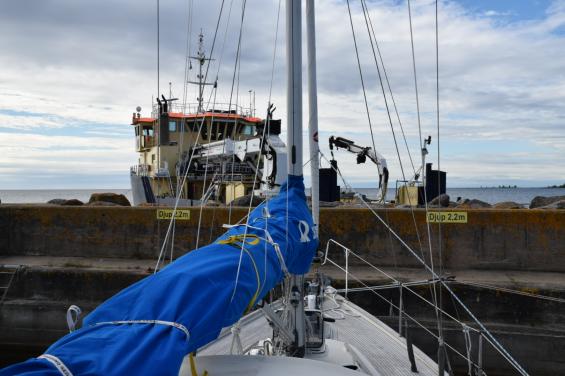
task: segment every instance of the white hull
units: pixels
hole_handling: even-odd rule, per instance
[[[322,350],[308,351],[304,357],[312,362],[307,362],[299,358],[284,357],[286,362],[259,362],[253,358],[281,358],[272,356],[258,355],[239,355],[229,368],[224,368],[225,356],[230,354],[234,337],[233,332],[226,328],[217,339],[199,350],[195,359],[199,372],[206,370],[211,374],[250,374],[263,375],[294,374],[303,374],[314,375],[318,374],[329,375],[339,374],[348,375],[359,374],[401,376],[413,376],[406,341],[398,333],[369,313],[339,295],[334,298],[326,295],[324,303],[324,316],[335,318],[335,322],[325,322],[325,333],[326,343]],[[272,337],[272,331],[261,309],[244,316],[239,323],[240,331],[239,335],[244,351],[251,348],[261,341]],[[427,375],[434,376],[438,374],[438,365],[421,350],[413,346],[414,356],[419,375]],[[189,361],[187,356],[180,374],[190,375],[187,365]],[[352,372],[350,368],[352,361],[357,366],[356,372]],[[253,373],[240,373],[249,370]],[[245,358],[249,359],[246,363]]]

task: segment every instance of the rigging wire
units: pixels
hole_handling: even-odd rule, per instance
[[[233,103],[234,86],[236,91],[235,107],[237,112],[239,101],[239,81],[240,75],[239,75],[241,64],[241,46],[243,31],[243,24],[245,12],[246,0],[244,0],[242,4],[242,12],[241,21],[236,52],[236,56],[234,64],[234,68],[232,78],[230,93],[229,105],[228,110],[231,111],[231,107]],[[231,167],[231,171],[230,178],[233,183],[234,180],[235,154],[232,154]],[[231,224],[231,220],[233,204],[233,199],[229,204],[228,219],[228,223]],[[238,127],[238,119],[236,118],[233,126],[236,132]],[[253,189],[255,188],[256,178],[253,182]],[[235,195],[235,186],[234,188],[234,197]],[[237,79],[237,86],[236,83],[236,77]]]
[[[366,26],[377,71],[380,85],[384,100],[388,118],[394,142],[395,147],[399,162],[403,179],[406,181],[406,178],[402,161],[395,133],[383,83],[382,77],[378,63],[367,15],[368,11],[363,0],[361,0],[362,9]],[[364,84],[363,85],[362,71],[352,18],[351,12],[349,4],[349,0],[347,0],[348,10],[351,28],[353,36],[358,67],[361,77],[362,86],[367,113],[369,113]],[[409,205],[411,210],[411,214],[421,254],[423,260],[423,248],[420,235],[415,216],[414,210],[411,204],[411,199],[408,195]],[[439,310],[436,308],[435,312],[438,320],[438,332],[441,338],[441,330]],[[436,286],[432,284],[434,302],[437,306],[437,297]],[[373,136],[372,125],[369,118],[369,125],[373,142],[373,148],[376,150]],[[430,257],[430,261],[433,271],[433,257]]]
[[[462,301],[440,276],[428,266],[424,259],[419,256],[382,218],[364,199],[362,195],[356,192],[359,199],[398,241],[407,250],[432,274],[433,278],[437,280],[443,286],[450,295],[463,309],[468,315],[479,327],[483,337],[488,341],[499,354],[508,361],[508,363],[522,375],[529,375],[496,338],[490,332],[482,323]],[[401,309],[390,301],[374,291],[366,284],[352,275],[352,277],[386,302],[396,308]],[[456,353],[462,356],[459,352],[437,335],[436,335],[428,329],[422,326],[426,331],[439,341],[441,339],[443,344]],[[409,318],[417,324],[421,326],[416,320],[406,313],[403,313]],[[335,266],[343,270],[339,265],[328,259]],[[340,174],[341,178],[345,181],[344,177]],[[323,154],[322,157],[327,160]]]
[[[233,0],[230,3],[227,22],[221,49],[215,81],[214,99],[212,108],[215,107],[217,91],[217,83],[223,57],[223,54],[231,17]],[[197,230],[197,236],[196,238],[197,248],[199,247],[199,243],[202,217],[203,213],[203,208],[207,200],[201,198],[199,214],[199,220]],[[202,197],[205,197],[206,187],[206,181],[209,165],[209,152],[206,156],[205,170],[203,180]],[[220,126],[216,124],[215,125],[213,116],[210,123],[209,137],[210,141],[214,130],[216,126],[216,135]],[[211,190],[215,184],[215,177],[210,182],[209,190]],[[212,237],[212,233],[213,219],[210,228],[210,238]],[[213,208],[213,218],[215,217],[215,208]],[[222,150],[225,151],[225,141]],[[238,60],[238,56],[236,54],[236,61]],[[231,103],[229,108],[231,111]],[[241,29],[240,31],[240,37],[241,35]]]
[[[411,321],[439,341],[440,337],[439,337],[433,332],[408,313],[404,312],[403,315],[407,317]],[[474,362],[451,345],[444,341],[445,346],[451,350],[456,354],[465,360],[472,363],[475,367],[480,368],[479,365]],[[387,298],[380,294],[376,291],[372,289],[368,289],[368,290],[386,303],[390,305],[394,308],[400,311],[401,308],[397,305],[388,300]],[[370,287],[361,280],[357,278],[353,275],[351,275],[357,282],[365,287]],[[343,269],[336,263],[329,259],[327,260],[338,268]],[[483,374],[486,375],[486,374],[483,370]]]
[[[192,0],[189,0],[188,4],[187,21],[186,47],[185,54],[185,65],[183,85],[182,113],[185,114],[186,107],[188,84],[188,79],[190,67],[191,34],[192,24],[192,14],[193,4]],[[182,159],[182,154],[184,137],[184,133],[186,125],[186,120],[184,117],[180,123],[180,134],[178,146],[178,152],[179,160],[176,165],[180,167],[180,163]],[[176,222],[176,218],[170,218],[173,223],[172,234],[170,238],[170,262],[173,262],[175,236]],[[177,172],[175,195],[177,194],[182,195],[182,187],[180,186],[179,173]],[[163,241],[167,242],[167,238]]]
[[[361,63],[360,61],[357,41],[351,12],[349,0],[347,0],[347,6],[349,17],[352,34],[353,38],[357,61],[360,78],[363,94],[365,107],[370,131],[371,139],[373,147],[373,150],[377,150],[375,144],[374,136],[368,102],[365,88],[365,84],[361,67]]]
[[[158,271],[165,248],[173,226],[176,212],[179,204],[182,190],[176,193],[175,203],[169,224],[158,258],[154,271],[155,274]],[[213,54],[219,26],[222,15],[224,4],[224,0],[223,0],[221,4],[211,49],[210,54],[210,61],[209,59],[204,82],[206,82],[206,80],[210,64]],[[205,120],[205,117],[203,116],[198,129],[198,132],[195,139],[190,157],[186,166],[190,166],[195,153],[197,144],[200,137]],[[184,187],[188,174],[188,168],[186,168],[182,180],[181,187]],[[213,92],[211,92],[209,96],[207,106],[209,106]],[[213,122],[213,115],[212,120]]]
[[[377,71],[382,94],[384,100],[389,123],[393,138],[395,147],[401,170],[402,177],[406,182],[406,176],[404,170],[403,164],[398,145],[393,125],[387,98],[383,83],[382,77],[376,55],[375,48],[369,25],[367,13],[368,11],[362,0],[361,0],[361,4],[370,42],[375,64]],[[349,4],[349,0],[347,1],[349,17],[354,43],[357,62],[361,78],[362,87],[369,124],[373,146],[373,149],[376,150],[373,133],[372,124],[370,118],[365,86],[363,80],[362,70],[360,61],[359,54],[351,12]],[[420,250],[423,254],[421,239],[410,197],[408,196],[409,203],[411,208],[411,213],[415,230],[418,240]]]
[[[475,287],[483,288],[501,292],[509,293],[523,296],[545,300],[560,303],[565,303],[565,299],[546,295],[533,293],[530,292],[513,289],[481,283],[468,281],[453,281],[453,283]]]
[[[414,43],[413,28],[410,0],[407,0],[409,23],[411,47],[412,64],[413,68],[415,94],[419,140],[420,148],[421,152],[423,149],[423,142],[421,126],[421,122],[419,98],[417,75],[417,68],[416,64]],[[433,254],[431,230],[430,222],[426,221],[426,227],[430,260],[432,260],[432,271],[433,269]],[[426,217],[429,211],[428,204],[428,199],[426,189],[424,189],[424,206]],[[423,182],[425,177],[424,174],[425,169],[424,162],[424,155],[422,151],[421,157],[422,163],[422,180]]]
[[[401,121],[397,105],[393,93],[388,75],[376,36],[373,25],[368,8],[366,4],[366,0],[361,0],[363,6],[365,10],[366,16],[371,29],[369,36],[372,34],[378,56],[382,66],[383,72],[387,86],[391,99],[396,116],[401,132],[405,146],[414,175],[416,177],[416,171],[411,152],[408,144],[403,125]],[[378,65],[375,60],[376,65]]]
[[[438,0],[435,0],[435,32],[436,66],[436,103],[437,125],[437,155],[438,171],[441,171],[440,158],[440,108],[439,99],[440,101],[439,92],[439,33],[438,10]],[[442,276],[443,272],[442,239],[441,222],[440,220],[438,223],[438,246],[439,268],[439,274]],[[438,197],[441,190],[441,174],[438,172]],[[440,283],[439,288],[439,304],[441,309],[442,303],[442,293],[441,289],[442,285]],[[442,321],[442,317],[440,316],[439,326],[440,330],[440,336],[441,338]]]
[[[156,16],[157,18],[157,48],[157,94],[156,98],[158,99],[160,94],[160,2],[161,1],[157,0],[156,4],[157,8]],[[160,166],[160,148],[157,148],[157,172],[159,172]],[[158,182],[157,187],[157,196],[159,196],[160,190],[160,185]],[[159,129],[161,125],[160,122],[160,115],[158,121]],[[157,136],[160,144],[160,138],[158,134]],[[166,243],[166,238],[165,241]]]
[[[464,304],[454,292],[448,287],[444,281],[441,281],[440,286],[443,286],[464,309],[467,313],[481,328],[486,334],[486,338],[503,357],[508,360],[510,364],[522,374],[527,374],[519,364],[494,337]],[[423,257],[419,257],[390,227],[365,201],[360,195],[361,200],[373,213],[379,220],[401,243],[405,247],[422,263],[427,270],[431,272],[434,278],[441,278],[426,263]],[[436,87],[436,91],[438,126],[438,136],[439,134],[439,64],[437,63],[439,55],[437,46],[438,42],[437,1],[436,1]],[[365,86],[363,80],[357,45],[349,1],[347,0],[348,12],[355,46],[356,54],[364,96],[366,109],[368,110],[367,101],[365,91]],[[439,336],[435,337],[442,343],[444,343],[441,334],[441,323],[439,329]],[[373,136],[371,127],[371,136]]]
[[[269,89],[269,94],[267,108],[266,124],[263,128],[262,139],[264,140],[266,135],[270,132],[270,116],[272,96],[272,89],[274,81],[274,74],[276,57],[280,15],[281,1],[279,0],[277,14],[277,18],[275,34],[275,42],[273,52],[273,57],[271,79]],[[232,292],[231,301],[234,298],[238,285],[245,242],[242,242],[234,287],[233,294]],[[247,238],[247,234],[249,227],[249,218],[251,211],[255,190],[252,189],[246,217],[246,221],[243,239]],[[246,0],[244,0],[241,21],[243,25]],[[259,169],[258,167],[255,171],[254,184],[257,179]],[[265,207],[268,209],[269,196],[267,195]],[[265,218],[266,228],[267,230],[269,217]],[[262,155],[262,147],[259,153],[259,160]],[[267,254],[265,251],[265,263],[266,261]],[[288,194],[287,196],[287,202],[288,200]],[[265,274],[264,278],[266,278]]]
[[[183,86],[182,109],[182,113],[185,114],[188,94],[188,90],[189,72],[191,68],[190,55],[191,47],[192,25],[193,5],[193,1],[189,0],[188,4],[187,21],[187,32],[186,36],[185,57],[185,66]],[[182,154],[184,138],[184,134],[187,122],[186,123],[186,118],[183,117],[181,124],[181,136],[180,136],[178,152],[179,158],[179,163],[182,159]],[[179,185],[178,172],[177,175],[177,192],[183,189]]]
[[[363,288],[351,289],[347,288],[347,292],[352,291],[360,291],[377,290],[395,287],[398,288],[404,288],[429,305],[437,309],[437,305],[433,302],[431,302],[410,287],[415,286],[434,284],[439,282],[439,279],[435,279],[426,281],[419,281],[404,283],[378,267],[363,258],[356,253],[349,249],[346,251],[357,258],[364,263],[394,282],[394,285],[376,286],[367,286]],[[454,317],[444,310],[440,308],[440,312],[452,320],[461,325],[465,323]],[[349,271],[339,267],[349,275],[353,275]],[[479,331],[471,327],[472,330]]]
[[[425,262],[382,218],[362,197],[361,195],[357,195],[360,199],[373,214],[394,236],[427,270],[431,272],[434,277],[440,280],[440,283],[445,289],[457,302],[481,329],[484,333],[486,338],[493,346],[520,374],[524,375],[528,374],[521,366],[500,343],[482,323],[462,301],[440,276],[428,266]]]

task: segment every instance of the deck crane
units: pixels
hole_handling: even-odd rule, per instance
[[[333,150],[335,145],[336,150],[341,148],[357,155],[357,164],[365,163],[367,157],[374,163],[376,164],[379,175],[379,193],[378,197],[380,202],[385,202],[388,183],[389,173],[386,160],[381,154],[369,147],[364,147],[357,145],[352,141],[344,138],[331,136],[329,139],[329,147],[333,158]]]

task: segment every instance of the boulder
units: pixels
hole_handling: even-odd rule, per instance
[[[62,199],[57,198],[55,199],[50,200],[46,203],[56,205],[61,205],[68,200]]]
[[[545,206],[539,208],[542,209],[565,209],[565,200],[559,200],[561,201],[557,201]]]
[[[457,206],[457,208],[468,209],[470,209],[491,208],[492,206],[490,204],[480,200],[476,199],[465,199],[464,201],[460,202]]]
[[[521,204],[511,201],[505,201],[507,202],[502,202],[494,204],[493,207],[493,208],[500,209],[521,209],[525,207]]]
[[[412,206],[405,204],[399,204],[401,205],[396,205],[395,208],[398,209],[409,209],[413,208]]]
[[[131,206],[129,200],[123,194],[109,193],[93,193],[91,196],[88,204],[90,205],[96,202],[100,202],[111,203],[122,206]]]
[[[251,195],[244,195],[246,196],[242,196],[235,199],[231,202],[232,206],[249,206],[251,199]],[[253,201],[251,206],[255,207],[259,205],[259,204],[263,202],[263,199],[255,195],[253,195]]]
[[[93,201],[86,204],[88,206],[123,206],[121,205],[113,202],[99,201]]]
[[[531,202],[529,206],[530,209],[545,207],[559,201],[565,200],[565,196],[552,196],[548,197],[542,196],[536,196]]]
[[[447,194],[442,194],[429,201],[428,206],[433,206],[448,207],[450,203],[450,196]]]
[[[321,201],[319,203],[319,207],[334,207],[341,206],[342,204],[341,202],[337,201],[333,202]]]
[[[80,206],[85,204],[81,201],[77,199],[68,199],[70,200],[66,200],[62,203],[59,205],[68,206]]]

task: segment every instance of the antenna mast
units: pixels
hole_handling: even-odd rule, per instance
[[[198,102],[198,108],[197,113],[204,113],[203,103],[204,99],[203,97],[204,91],[204,87],[207,85],[216,86],[216,82],[212,83],[208,83],[204,82],[203,67],[206,61],[213,61],[214,59],[207,58],[205,54],[204,47],[204,43],[203,41],[204,37],[201,29],[199,36],[198,51],[196,56],[190,56],[190,58],[199,62],[199,72],[197,76],[198,81],[188,81],[188,83],[198,85],[199,88],[197,100]]]

